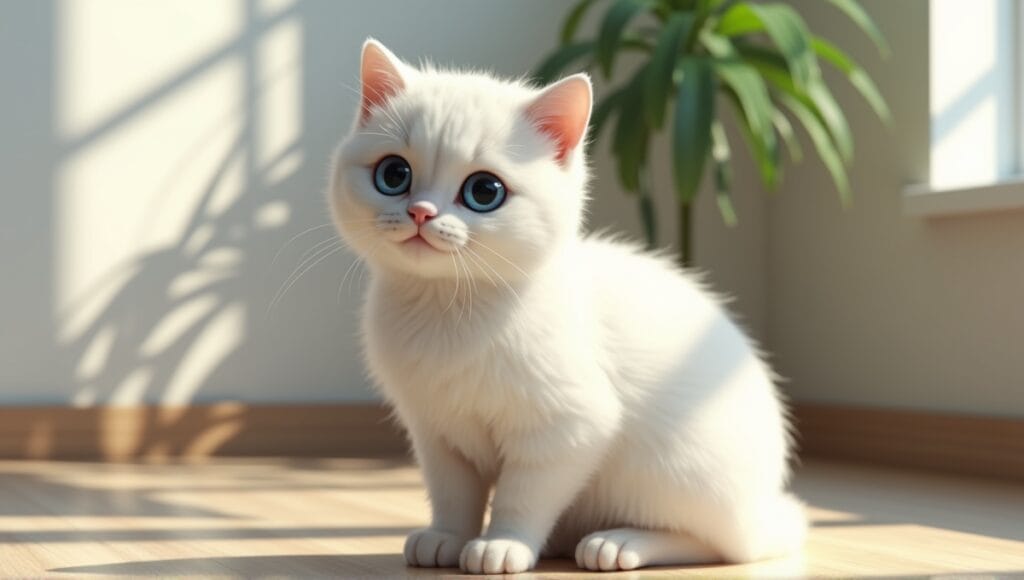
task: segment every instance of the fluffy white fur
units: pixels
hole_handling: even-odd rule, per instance
[[[363,315],[366,356],[371,373],[409,434],[430,493],[432,525],[409,536],[404,553],[411,566],[459,566],[471,573],[521,572],[534,566],[541,553],[574,557],[581,567],[593,570],[631,569],[647,565],[748,561],[787,554],[801,546],[806,528],[802,505],[785,491],[789,442],[785,414],[765,362],[715,299],[667,260],[648,255],[627,244],[580,234],[588,174],[581,146],[592,102],[589,79],[579,74],[542,90],[477,74],[414,69],[371,40],[363,49],[362,109],[334,159],[329,196],[337,227],[347,244],[366,261],[372,275]],[[505,204],[492,213],[476,214],[457,201],[465,177],[482,169],[499,176],[511,192]],[[375,190],[373,176],[376,161],[394,153],[408,159],[414,175],[409,193],[389,198]],[[412,203],[432,204],[438,215],[418,227],[408,213]],[[485,510],[492,491],[490,524],[482,534]]]

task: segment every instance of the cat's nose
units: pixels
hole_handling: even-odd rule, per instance
[[[437,215],[438,211],[436,207],[433,203],[426,201],[417,201],[409,206],[407,211],[417,226],[420,226]]]

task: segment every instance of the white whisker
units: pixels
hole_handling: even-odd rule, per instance
[[[472,301],[471,303],[472,297],[471,274],[467,267],[466,272],[467,276],[465,292],[467,296],[463,298],[460,308],[459,315],[456,322],[456,327],[460,323],[468,302],[471,315]],[[457,270],[457,276],[460,276],[462,270],[459,266],[459,264],[465,265],[458,251],[456,251],[450,254],[455,257],[455,262]]]
[[[485,264],[481,264],[478,255],[474,253],[469,247],[463,247],[463,249],[470,253],[465,256],[480,270],[480,271],[495,288],[499,287],[497,283],[488,271],[483,268],[490,265]]]
[[[373,246],[366,252],[365,256],[358,256],[348,268],[342,278],[337,293],[337,302],[340,306],[341,300],[341,295],[346,282],[349,278],[350,274],[356,270],[354,269],[359,269],[360,273],[360,277],[357,284],[361,283],[362,279],[362,275],[366,268],[367,261],[380,246],[384,241],[380,241]]]
[[[328,257],[342,250],[343,246],[339,245],[335,247],[327,249],[327,251],[317,259],[306,267],[281,291],[273,299],[268,307],[268,315],[275,306],[286,294],[291,287],[307,272]]]
[[[300,265],[313,254],[318,252],[325,247],[333,243],[341,244],[341,239],[334,237],[320,241],[311,248],[305,251],[299,258]]]
[[[272,266],[278,259],[285,248],[299,238],[307,234],[325,227],[331,226],[334,224],[328,223],[316,226],[307,229],[295,235],[286,242],[278,251],[273,258],[270,264]]]
[[[459,289],[459,272],[455,260],[454,254],[449,254],[452,260],[453,267],[455,270],[455,285],[451,300],[450,301],[443,311],[443,312],[447,312],[454,303]]]
[[[381,100],[383,105],[379,104],[373,108],[383,113],[390,122],[397,126],[401,126],[406,135],[408,135],[408,131],[400,120],[400,116],[389,100],[385,98]],[[341,85],[361,98],[362,92],[351,86],[346,83],[341,83]],[[380,97],[381,95],[379,90],[375,89],[375,96]],[[396,136],[395,136],[398,141],[404,141]]]
[[[396,135],[389,133],[369,131],[360,131],[360,133],[367,135],[372,135],[376,136],[385,137],[400,143],[404,142],[402,138]]]
[[[475,237],[470,233],[467,232],[469,239],[473,242],[479,245],[510,265],[525,277],[528,279],[530,278],[529,274],[523,270],[516,264],[495,250],[491,248]]]
[[[523,305],[522,299],[516,291],[506,279],[495,269],[489,264],[482,257],[466,245],[464,249],[474,255],[478,260],[479,258],[481,264],[489,268],[515,298],[520,305]]]
[[[341,297],[345,282],[348,278],[350,274],[364,259],[363,257],[357,256],[346,270],[339,284],[337,293],[336,295],[337,303],[340,307],[341,301]]]

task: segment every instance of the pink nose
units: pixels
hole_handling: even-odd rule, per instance
[[[438,212],[436,207],[433,203],[425,201],[418,201],[409,206],[408,211],[409,214],[413,219],[416,225],[419,226],[436,216]]]

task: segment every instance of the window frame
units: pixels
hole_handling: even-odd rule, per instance
[[[908,186],[904,191],[903,203],[906,214],[918,216],[941,216],[1024,208],[1024,8],[1018,0],[978,0],[968,3],[957,0],[929,0],[929,174],[927,183]],[[948,112],[935,110],[935,101],[949,101],[948,94],[956,94],[955,102],[987,76],[991,76],[987,82],[992,84],[985,97],[994,99],[995,117],[987,120],[967,119],[972,125],[960,135],[937,137],[937,118]],[[938,10],[945,10],[944,16],[963,11],[964,35],[956,45],[936,45],[937,38],[943,38]],[[959,50],[973,39],[995,42],[991,60],[965,63]],[[989,20],[981,23],[965,11],[975,11],[987,1]],[[981,150],[981,162],[965,168],[956,162]],[[961,82],[965,76],[975,79],[967,87]],[[959,118],[952,130],[957,132],[965,119]],[[976,109],[958,116],[970,117]],[[1009,135],[1002,133],[1006,126],[1011,127]]]

